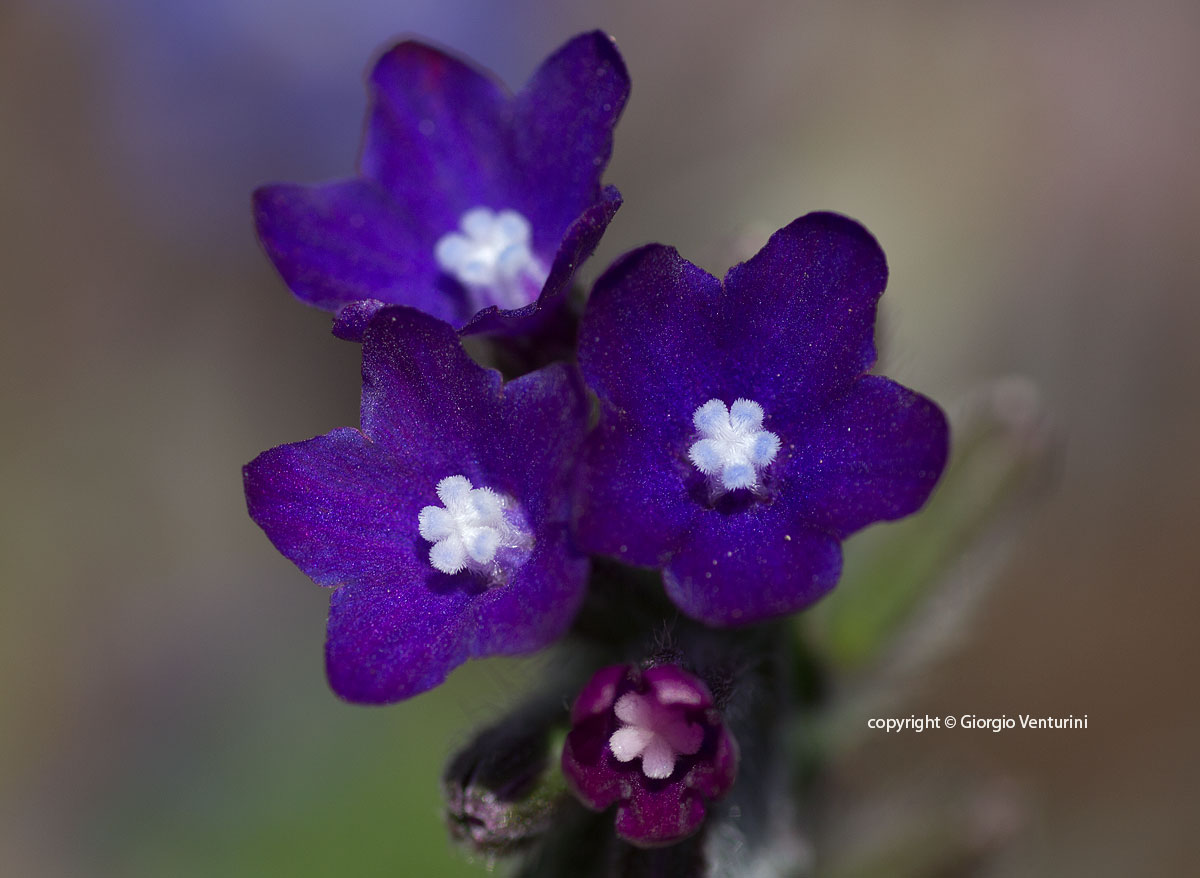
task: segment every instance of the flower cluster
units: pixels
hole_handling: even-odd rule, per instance
[[[622,202],[618,191],[600,183],[630,86],[624,64],[608,36],[591,32],[565,43],[514,96],[483,71],[418,42],[401,43],[382,56],[369,77],[371,100],[357,177],[317,186],[271,185],[254,194],[254,213],[263,247],[297,298],[335,313],[334,334],[362,344],[361,425],[266,451],[244,469],[248,511],[278,549],[318,584],[332,588],[326,655],[329,681],[337,695],[354,702],[391,703],[427,691],[468,658],[536,651],[567,635],[588,593],[592,557],[661,572],[662,588],[679,612],[720,636],[804,609],[835,586],[841,571],[841,540],[871,523],[906,516],[924,504],[946,463],[948,432],[941,410],[929,399],[875,374],[874,320],[888,272],[882,250],[860,224],[833,213],[806,214],[774,234],[759,253],[718,280],[659,243],[630,252],[602,273],[576,326],[564,294]],[[737,775],[738,747],[696,655],[633,663],[613,651],[615,663],[595,673],[576,698],[560,762],[570,790],[591,809],[617,808],[616,833],[639,846],[669,845],[695,832]],[[480,365],[462,348],[461,337],[476,334],[491,342],[533,336],[548,325],[566,326],[578,356],[509,377]],[[611,638],[627,651],[629,630]]]

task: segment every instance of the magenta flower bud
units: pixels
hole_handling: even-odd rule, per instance
[[[572,728],[566,739],[562,757],[562,770],[571,790],[585,805],[600,812],[616,803],[616,835],[637,846],[650,847],[673,844],[695,833],[704,821],[709,803],[728,792],[737,774],[738,750],[705,683],[676,665],[661,665],[642,671],[630,664],[606,667],[595,674],[576,699],[571,714]]]

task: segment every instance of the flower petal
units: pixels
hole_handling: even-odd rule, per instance
[[[471,617],[465,612],[473,596],[465,588],[433,590],[419,585],[422,574],[452,581],[426,567],[426,571],[411,570],[407,581],[356,582],[336,590],[331,599],[326,648],[326,668],[331,687],[345,700],[363,703],[389,703],[416,695],[440,684],[450,671],[468,658],[466,629]]]
[[[625,681],[628,669],[626,665],[610,665],[596,672],[577,696],[572,706],[571,721],[574,726],[592,718],[605,716],[613,707],[620,685]]]
[[[688,776],[690,786],[703,796],[712,799],[724,795],[732,786],[737,776],[739,760],[739,749],[735,739],[723,722],[716,730],[716,738],[713,754],[710,758],[697,763]]]
[[[490,470],[506,473],[509,483],[493,486],[517,496],[528,514],[536,521],[551,521],[565,525],[570,521],[573,493],[567,487],[574,479],[590,406],[583,384],[574,368],[560,363],[527,374],[504,384],[499,416],[493,428],[481,424],[477,429],[482,453]],[[504,443],[487,441],[489,428],[508,438]]]
[[[808,606],[836,585],[841,568],[840,542],[831,535],[813,530],[788,519],[791,511],[778,502],[769,508],[756,508],[725,516],[712,510],[697,519],[687,544],[674,556],[664,570],[664,586],[669,596],[682,611],[697,620],[716,626],[741,625],[794,612]]]
[[[873,364],[876,356],[873,338],[877,302],[887,283],[886,257],[873,237],[858,223],[834,213],[811,213],[776,232],[757,255],[730,270],[725,278],[724,321],[718,349],[725,352],[726,370],[743,376],[742,385],[770,416],[780,411],[815,411]]]
[[[320,585],[333,586],[356,579],[395,580],[408,575],[418,565],[418,548],[413,540],[397,539],[397,534],[412,531],[423,503],[410,472],[379,451],[359,430],[344,428],[307,441],[267,450],[244,468],[245,489],[249,513],[280,551]]]
[[[359,165],[363,176],[380,184],[407,213],[420,218],[426,237],[423,241],[431,259],[437,238],[458,228],[460,215],[476,206],[500,208],[511,206],[502,203],[514,177],[510,151],[506,143],[505,124],[510,100],[504,88],[491,76],[430,46],[411,41],[398,44],[380,58],[368,78],[372,101]]]
[[[579,364],[587,382],[598,395],[648,430],[657,430],[674,444],[686,443],[693,430],[692,417],[696,407],[721,394],[723,368],[712,328],[713,317],[719,307],[720,287],[718,280],[681,257],[675,249],[651,244],[627,254],[606,271],[596,283],[581,322],[579,337]]]
[[[643,674],[643,678],[650,687],[658,704],[670,706],[696,708],[708,708],[713,706],[712,696],[706,685],[698,678],[675,665],[663,664],[647,669]]]
[[[590,552],[609,555],[634,565],[659,566],[683,541],[699,509],[687,492],[684,481],[688,459],[675,457],[671,438],[656,430],[644,430],[603,402],[600,422],[588,437],[584,450],[580,513],[576,529],[579,544]]]
[[[603,810],[621,798],[622,778],[610,765],[610,742],[614,729],[612,710],[618,692],[627,681],[629,666],[615,665],[603,668],[592,677],[577,697],[571,708],[571,729],[564,742],[561,759],[562,772],[569,786],[585,805],[595,810]]]
[[[418,495],[420,480],[358,431],[346,427],[310,441],[275,448],[261,455],[244,469],[249,512],[280,551],[319,584],[333,586],[345,583],[331,598],[327,665],[333,689],[346,700],[381,703],[405,698],[437,685],[452,668],[468,657],[471,588],[453,587],[454,580],[434,571],[427,561],[429,546],[414,531],[422,499]]]
[[[582,544],[592,552],[612,555],[634,564],[657,566],[675,549],[697,511],[684,483],[692,467],[686,455],[694,437],[693,415],[696,407],[712,398],[720,381],[719,366],[707,353],[714,348],[708,315],[717,305],[719,282],[685,260],[673,249],[653,244],[625,255],[600,278],[591,294],[579,332],[579,365],[586,380],[601,398],[601,419],[585,445],[585,486],[577,531]],[[653,515],[637,514],[642,509],[653,510]]]
[[[630,86],[628,73],[611,37],[597,30],[574,37],[545,60],[514,100],[513,141],[516,161],[524,174],[523,189],[538,196],[524,202],[525,214],[533,222],[537,252],[555,251],[564,228],[596,201],[601,177],[612,153],[613,129],[626,103]]]
[[[501,383],[500,373],[479,367],[462,348],[451,326],[415,309],[393,306],[378,311],[364,335],[361,419],[363,433],[401,457],[421,459],[434,477],[428,489],[445,477],[464,474],[475,486],[498,487],[485,483],[480,464],[486,446],[496,443],[476,441],[476,437],[494,435]]]
[[[616,830],[618,836],[639,847],[655,847],[674,843],[694,833],[704,820],[706,808],[699,794],[682,783],[664,783],[661,789],[653,790],[643,787],[637,788],[631,798],[622,802],[617,809]]]
[[[805,518],[844,537],[876,521],[898,519],[913,513],[924,504],[945,466],[948,452],[948,422],[939,407],[927,398],[883,377],[865,376],[854,383],[846,394],[832,405],[807,439],[807,447],[792,465],[800,482],[793,489],[804,495]]]
[[[461,296],[448,295],[436,286],[437,272],[431,248],[420,245],[420,233],[412,219],[399,212],[395,203],[379,188],[368,181],[356,179],[315,186],[275,185],[258,188],[252,201],[259,239],[286,283],[301,300],[331,311],[356,300],[379,299],[411,305],[443,319],[455,320],[465,306]]]

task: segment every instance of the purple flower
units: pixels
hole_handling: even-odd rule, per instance
[[[511,318],[530,317],[568,285],[578,265],[590,255],[622,200],[616,189],[599,185],[611,153],[613,128],[628,96],[629,82],[625,66],[610,37],[598,31],[574,37],[544,62],[521,92],[512,96],[490,75],[426,45],[409,41],[395,46],[378,61],[369,78],[371,104],[356,178],[316,186],[270,185],[255,192],[254,209],[260,240],[290,288],[305,302],[338,313],[334,331],[341,337],[359,339],[372,313],[384,303],[408,304],[470,332],[512,329]]]
[[[628,665],[608,666],[595,674],[576,699],[571,712],[572,727],[565,741],[562,757],[563,772],[571,789],[588,807],[601,811],[617,803],[616,832],[624,840],[643,847],[672,844],[694,833],[704,820],[708,803],[727,793],[737,775],[738,750],[705,683],[677,666],[667,664],[641,671]]]
[[[738,625],[790,613],[811,604],[835,585],[841,570],[841,539],[873,522],[901,518],[922,506],[945,465],[948,427],[937,404],[885,378],[864,374],[876,360],[873,338],[876,303],[886,284],[886,260],[876,241],[859,224],[835,214],[816,213],[801,218],[776,233],[755,257],[729,271],[723,283],[659,244],[625,255],[597,283],[580,328],[579,363],[585,378],[600,398],[600,421],[585,447],[586,487],[578,530],[583,547],[639,565],[663,568],[666,592],[685,613],[711,625]]]
[[[587,415],[581,384],[565,365],[551,366],[502,385],[499,373],[479,367],[467,356],[451,326],[411,309],[391,306],[375,314],[364,336],[361,429],[342,428],[320,437],[266,451],[244,469],[248,511],[280,551],[320,585],[334,587],[328,623],[327,672],[334,691],[347,700],[376,703],[396,701],[432,688],[466,658],[533,651],[562,635],[582,599],[588,564],[568,543],[569,489]]]

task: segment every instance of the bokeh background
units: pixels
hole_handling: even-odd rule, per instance
[[[264,448],[357,422],[357,348],[330,337],[328,316],[294,303],[256,247],[248,193],[266,180],[317,181],[351,172],[366,102],[361,78],[371,56],[393,37],[412,33],[458,49],[518,86],[546,53],[575,32],[600,26],[615,34],[635,81],[608,175],[627,199],[585,278],[629,246],[661,239],[716,273],[759,246],[771,231],[809,209],[835,209],[861,219],[884,244],[892,270],[881,338],[887,373],[950,404],[993,377],[1020,373],[1036,383],[1062,452],[1053,483],[1027,506],[1008,560],[948,654],[928,666],[897,713],[1089,714],[1087,732],[874,736],[839,769],[838,806],[850,815],[908,808],[899,790],[961,776],[1016,791],[1023,829],[986,871],[995,876],[1197,875],[1195,824],[1200,815],[1198,660],[1200,445],[1200,5],[1186,0],[1009,2],[777,3],[393,0],[7,1],[0,5],[0,391],[5,426],[0,437],[0,873],[11,876],[478,875],[482,868],[452,851],[440,823],[437,778],[443,756],[526,682],[538,661],[478,663],[416,701],[380,710],[342,705],[324,686],[321,651],[326,596],[276,553],[244,514],[239,467]]]

